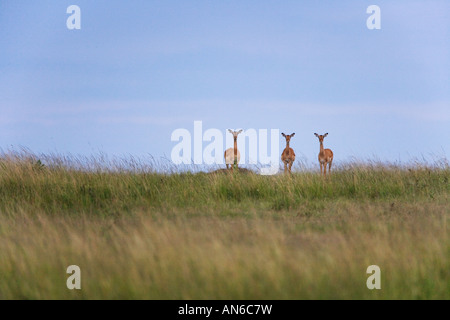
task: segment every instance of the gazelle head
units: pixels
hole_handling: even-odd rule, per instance
[[[238,131],[233,131],[230,129],[227,130],[232,134],[235,141],[237,141],[237,138],[239,134],[243,131],[242,129]]]
[[[295,133],[290,134],[292,135],[287,135],[283,133],[282,132],[282,136],[285,137],[287,143],[289,143],[292,137],[294,137]]]
[[[323,134],[325,135],[320,135],[316,133],[313,134],[317,137],[318,137],[319,141],[322,143],[324,139],[328,134],[328,133]]]

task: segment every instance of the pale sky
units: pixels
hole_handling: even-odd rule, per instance
[[[319,144],[313,133],[329,133],[324,146],[333,149],[336,161],[376,158],[385,161],[408,161],[420,157],[450,158],[450,1],[350,1],[246,0],[214,1],[184,0],[180,1],[52,0],[0,0],[0,149],[26,147],[37,153],[55,152],[88,155],[99,151],[110,155],[152,155],[156,157],[169,156],[176,143],[171,141],[171,133],[180,127],[193,131],[193,121],[202,120],[204,129],[216,128],[224,131],[229,128],[278,129],[283,132],[296,134],[291,143],[298,156],[316,162]],[[366,8],[373,3],[381,7],[381,30],[368,30]],[[66,8],[73,3],[81,8],[81,30],[68,30]],[[284,148],[284,139],[280,136],[280,146]]]

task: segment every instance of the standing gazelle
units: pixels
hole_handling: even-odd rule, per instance
[[[316,133],[313,134],[317,137],[318,137],[320,144],[320,151],[318,156],[319,164],[320,162],[321,175],[323,171],[323,174],[325,178],[327,169],[326,170],[327,163],[329,166],[329,173],[331,172],[331,168],[333,159],[333,154],[332,150],[328,149],[324,149],[323,142],[324,138],[329,134],[327,132],[323,135],[319,135]]]
[[[285,137],[286,141],[286,147],[283,152],[281,156],[281,159],[284,164],[284,172],[286,173],[288,169],[290,174],[291,172],[291,168],[295,159],[295,154],[294,150],[290,147],[290,140],[293,136],[294,138],[295,133],[290,134],[292,135],[287,135],[283,133],[282,132],[282,136]]]
[[[233,135],[234,143],[234,148],[230,148],[225,151],[224,156],[227,168],[228,170],[229,166],[230,164],[231,166],[232,171],[235,164],[237,169],[238,168],[238,164],[240,160],[240,153],[238,149],[237,148],[237,139],[238,135],[244,130],[234,131],[233,131],[229,129],[228,131]]]

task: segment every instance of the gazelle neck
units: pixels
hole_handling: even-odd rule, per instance
[[[237,156],[237,139],[234,139],[234,155]]]
[[[320,144],[320,152],[323,153],[324,151],[323,141],[321,141]]]
[[[290,147],[290,141],[286,141],[286,148],[289,149]]]

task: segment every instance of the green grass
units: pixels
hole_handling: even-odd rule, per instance
[[[130,170],[102,167],[95,164],[77,167],[64,164],[64,160],[56,157],[40,162],[33,156],[3,155],[0,159],[0,299],[332,299],[450,299],[450,260],[449,221],[450,169],[448,164],[398,166],[379,164],[347,164],[335,169],[326,181],[316,172],[299,172],[292,175],[262,176],[254,174],[194,173],[174,173],[166,174],[140,169],[138,163],[133,162]],[[80,265],[82,272],[82,291],[71,291],[66,288],[66,267],[73,264]],[[373,264],[379,265],[382,273],[382,290],[368,290],[366,268]]]

